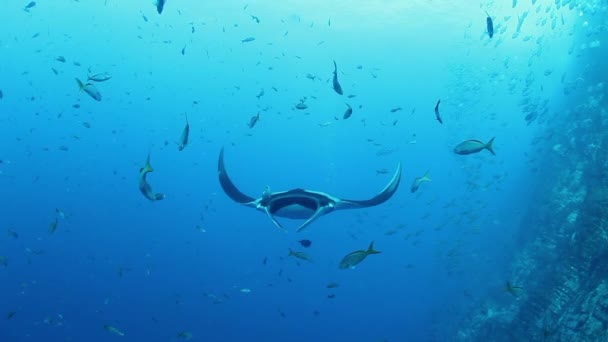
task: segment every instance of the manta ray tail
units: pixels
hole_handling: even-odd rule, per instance
[[[243,204],[249,204],[254,203],[255,199],[242,193],[234,184],[229,177],[226,171],[224,163],[224,148],[222,147],[219,157],[218,164],[218,172],[220,184],[225,193],[233,200],[238,203]]]
[[[352,209],[370,207],[375,206],[381,204],[385,202],[393,196],[397,189],[400,183],[401,175],[401,164],[399,163],[396,171],[394,175],[388,185],[378,194],[372,198],[367,200],[357,200],[341,199],[336,205],[336,209]]]

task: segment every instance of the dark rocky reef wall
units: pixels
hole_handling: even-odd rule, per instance
[[[566,98],[564,111],[556,114],[539,142],[545,144],[544,178],[538,189],[537,204],[529,209],[518,237],[519,246],[514,252],[510,274],[505,275],[505,280],[524,289],[519,291],[504,291],[499,296],[495,293],[485,298],[464,319],[452,340],[461,341],[608,341],[608,64],[605,47],[582,58],[581,77],[587,81],[580,93]],[[589,24],[598,25],[604,37],[608,37],[608,12],[605,7],[595,17],[597,22]]]

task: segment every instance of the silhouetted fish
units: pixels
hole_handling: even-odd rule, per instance
[[[348,107],[343,115],[343,119],[345,120],[351,117],[351,116],[353,112],[352,107],[348,104],[346,104]]]
[[[161,15],[164,8],[166,1],[167,0],[156,0],[155,3],[156,9],[157,7],[157,12]]]
[[[493,22],[491,17],[486,10],[487,20],[486,18],[487,24],[487,29],[489,37],[492,38],[494,34]]]
[[[437,102],[437,103],[434,110],[435,110],[435,114],[437,121],[441,124],[443,123],[439,112],[440,98]]]
[[[304,247],[307,248],[311,246],[312,242],[313,241],[306,239],[305,239],[297,241]]]
[[[333,88],[337,94],[342,95],[343,93],[343,91],[341,86],[338,80],[337,73],[337,65],[335,61],[334,62],[333,83]]]

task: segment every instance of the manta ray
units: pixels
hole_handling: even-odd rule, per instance
[[[227,196],[237,203],[256,209],[265,213],[278,228],[285,230],[275,217],[305,220],[297,229],[299,233],[320,217],[337,210],[366,208],[379,205],[385,202],[393,196],[399,185],[401,177],[401,164],[399,163],[396,171],[388,185],[377,195],[367,200],[353,200],[340,198],[324,192],[302,189],[298,188],[286,191],[272,192],[267,188],[261,197],[256,199],[245,194],[238,189],[229,177],[224,164],[224,150],[222,147],[218,162],[218,172],[220,184]]]

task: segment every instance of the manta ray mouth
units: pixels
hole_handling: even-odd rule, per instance
[[[305,219],[311,217],[318,208],[319,202],[309,197],[303,197],[287,196],[283,197],[279,196],[273,199],[269,205],[269,210],[271,214],[281,217],[300,219]]]
[[[303,220],[308,219],[313,216],[316,210],[315,209],[297,204],[294,204],[286,206],[280,208],[274,209],[271,212],[272,215],[279,217],[293,219]]]

